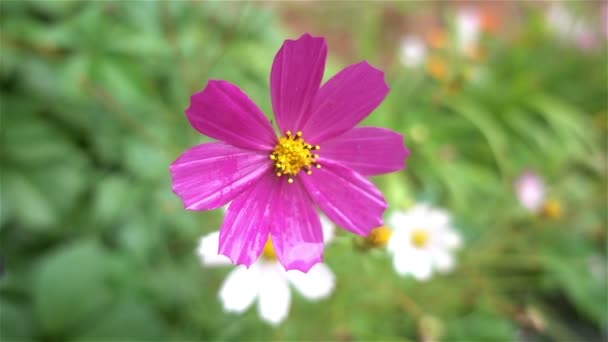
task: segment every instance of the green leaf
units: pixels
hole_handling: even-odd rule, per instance
[[[117,176],[107,176],[99,181],[96,187],[96,191],[93,205],[94,209],[95,220],[101,224],[106,225],[116,221],[121,217],[125,215],[125,208],[128,208],[129,199],[132,192],[133,186],[126,178]]]
[[[3,340],[7,341],[24,340],[31,340],[34,332],[34,321],[28,311],[28,307],[23,302],[18,304],[16,302],[2,298],[0,298],[0,334]]]
[[[150,341],[165,340],[164,324],[158,315],[150,305],[146,303],[136,301],[135,299],[128,299],[114,307],[104,312],[98,319],[89,321],[89,323],[82,334],[74,339],[78,341],[117,341],[121,340],[142,341]]]
[[[38,266],[33,286],[33,294],[34,308],[44,332],[56,336],[66,336],[79,327],[84,322],[91,319],[97,319],[106,312],[106,308],[113,302],[113,295],[108,282],[115,267],[114,260],[95,243],[88,241],[76,241],[59,249],[42,259]]]
[[[10,204],[13,213],[18,221],[30,228],[48,228],[57,221],[58,217],[52,206],[52,204],[38,188],[25,175],[5,169],[2,176],[2,186],[1,199],[4,207],[5,202]]]

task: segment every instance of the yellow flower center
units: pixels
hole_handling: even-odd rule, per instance
[[[371,245],[377,247],[381,247],[386,246],[393,233],[391,229],[385,226],[379,226],[381,227],[374,228],[368,236],[367,239]]]
[[[293,183],[293,177],[303,169],[308,175],[312,174],[312,167],[320,168],[321,166],[316,161],[319,155],[311,152],[315,150],[321,149],[318,145],[314,146],[307,143],[302,137],[302,132],[298,131],[294,136],[291,131],[287,131],[285,135],[279,138],[278,143],[269,158],[274,162],[276,176],[287,175],[289,183]]]
[[[430,239],[430,235],[427,230],[420,228],[418,228],[413,231],[411,235],[411,242],[415,247],[420,248],[424,248],[428,243]]]
[[[263,250],[262,255],[266,260],[274,261],[278,259],[277,258],[276,252],[273,245],[270,237],[269,237],[265,245]]]

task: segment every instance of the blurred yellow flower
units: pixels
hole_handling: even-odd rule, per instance
[[[448,79],[449,71],[448,66],[446,62],[443,58],[436,56],[432,56],[427,63],[427,70],[431,76],[438,80],[442,81],[446,81]]]
[[[369,245],[376,247],[383,247],[387,245],[389,240],[392,235],[392,230],[385,226],[379,226],[381,227],[374,228],[371,232],[366,239]]]
[[[544,203],[541,211],[541,215],[544,217],[551,219],[560,219],[563,215],[563,209],[561,204],[558,200],[554,199],[549,199]]]

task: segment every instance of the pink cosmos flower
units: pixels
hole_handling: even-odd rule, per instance
[[[270,76],[272,106],[280,132],[278,137],[269,121],[255,103],[238,87],[226,81],[212,79],[202,91],[194,94],[186,114],[193,127],[201,133],[220,141],[196,146],[186,151],[171,166],[173,189],[189,210],[209,210],[218,208],[230,202],[220,234],[219,253],[228,257],[236,264],[251,265],[259,257],[270,235],[279,260],[286,269],[298,269],[305,272],[323,259],[323,233],[316,207],[320,208],[333,222],[354,233],[365,236],[374,228],[383,224],[382,216],[388,206],[382,194],[366,177],[401,170],[409,153],[400,134],[387,129],[372,127],[354,128],[381,103],[389,91],[382,72],[365,61],[349,66],[321,86],[327,54],[326,39],[305,34],[297,40],[286,40],[275,57]]]

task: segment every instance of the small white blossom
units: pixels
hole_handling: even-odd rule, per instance
[[[326,264],[320,263],[315,265],[306,273],[296,270],[286,271],[284,267],[274,258],[262,255],[259,259],[248,268],[244,266],[238,266],[230,273],[224,281],[219,292],[219,297],[226,312],[243,313],[257,300],[259,316],[265,321],[273,325],[278,325],[288,316],[291,300],[290,284],[305,298],[312,301],[318,300],[328,297],[332,292],[335,286],[335,276]],[[219,231],[208,234],[201,238],[197,252],[204,266],[227,266],[232,264],[228,258],[218,254],[219,242]],[[322,215],[321,220],[323,229],[324,243],[328,243],[333,237],[335,226]]]
[[[460,235],[452,228],[450,215],[444,210],[436,209],[426,204],[418,204],[408,211],[393,213],[389,218],[389,224],[394,230],[388,242],[387,248],[393,255],[394,266],[397,272],[402,275],[411,275],[420,280],[429,280],[435,268],[438,272],[448,272],[454,268],[455,262],[453,252],[461,246],[462,242]]]
[[[422,38],[415,36],[410,35],[403,38],[400,43],[400,60],[402,64],[406,67],[410,68],[414,68],[420,66],[425,62],[427,54],[427,48]]]

